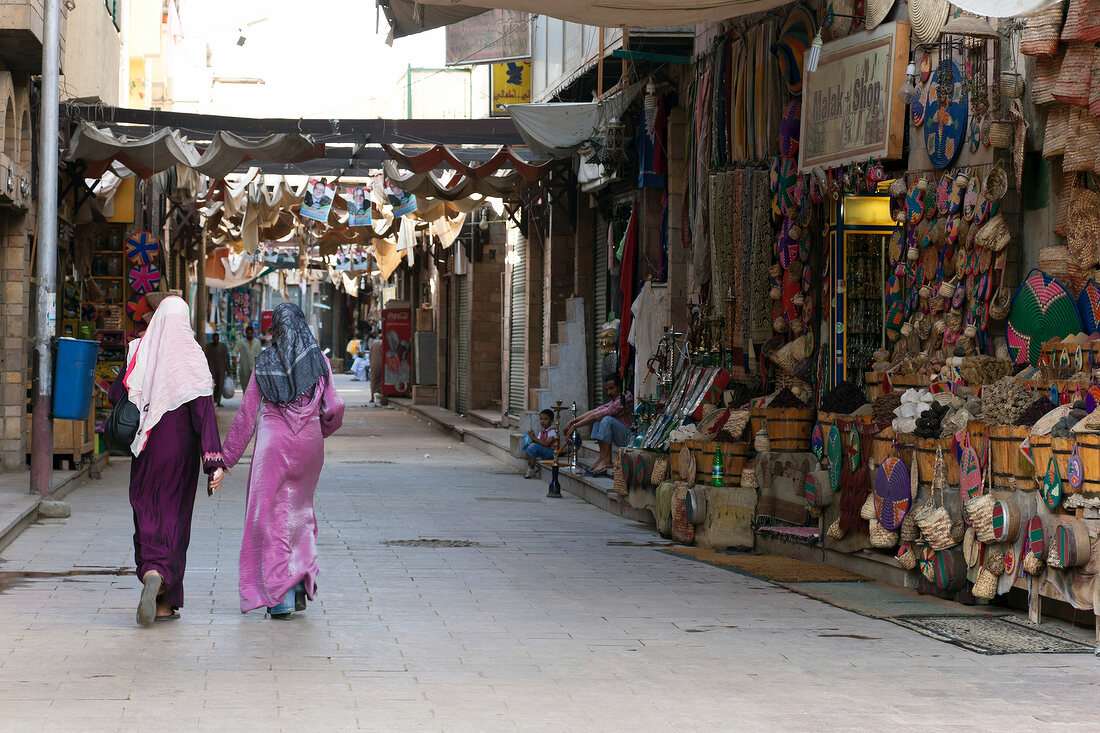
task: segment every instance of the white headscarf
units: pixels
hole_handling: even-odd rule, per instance
[[[213,395],[212,377],[203,350],[196,341],[191,327],[189,310],[185,301],[176,296],[169,296],[160,303],[143,335],[129,344],[127,359],[127,370],[124,380],[129,399],[138,409],[140,416],[139,427],[130,451],[136,456],[140,455],[151,431],[165,414],[199,397]]]

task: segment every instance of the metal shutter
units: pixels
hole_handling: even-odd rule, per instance
[[[468,279],[466,275],[455,276],[456,311],[456,412],[463,415],[468,414],[469,400],[470,327],[470,307]]]
[[[603,403],[603,356],[600,349],[599,336],[608,314],[608,271],[607,267],[608,257],[608,222],[598,215],[595,221],[594,245],[593,250],[594,259],[593,268],[592,323],[590,331],[591,356],[590,365],[590,405],[595,406]]]
[[[527,282],[527,240],[517,231],[511,228],[509,232],[512,239],[512,264],[510,288],[509,359],[508,413],[518,414],[526,408],[525,399],[526,388]]]

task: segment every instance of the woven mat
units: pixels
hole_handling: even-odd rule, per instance
[[[986,655],[1023,654],[1094,653],[1097,644],[1087,642],[1083,638],[1049,625],[1035,626],[1024,619],[1012,616],[904,616],[887,619],[894,623],[911,629],[928,637],[956,645],[973,652]]]
[[[707,548],[685,547],[687,548],[672,548],[660,551],[732,570],[765,580],[777,582],[834,582],[867,580],[861,576],[843,569],[770,554],[757,555],[727,553]]]

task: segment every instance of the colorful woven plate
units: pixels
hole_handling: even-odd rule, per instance
[[[144,295],[155,291],[159,287],[160,279],[160,273],[159,268],[155,265],[150,264],[148,265],[137,265],[130,270],[128,278],[132,290],[136,293]]]
[[[960,67],[952,60],[953,79],[953,94],[950,101],[945,107],[941,107],[938,99],[939,69],[934,72],[929,91],[926,119],[923,128],[927,152],[930,160],[935,167],[942,170],[952,165],[964,146],[967,130],[968,107],[967,96],[967,85],[964,81]]]
[[[859,471],[861,455],[860,435],[854,427],[846,433],[844,439],[844,451],[848,460],[849,468],[852,472]]]
[[[780,70],[780,74],[790,93],[797,96],[802,92],[802,81],[803,57],[809,47],[816,32],[815,14],[810,9],[802,5],[797,5],[792,10],[781,28],[776,42],[771,45],[771,51],[776,57]]]
[[[1011,358],[1017,363],[1029,362],[1034,366],[1038,365],[1042,344],[1053,337],[1063,338],[1081,331],[1081,324],[1076,305],[1066,287],[1057,280],[1039,270],[1031,271],[1018,288],[1013,298],[1006,326],[1008,346]]]
[[[149,265],[156,261],[159,255],[160,241],[152,234],[145,231],[136,230],[129,233],[125,242],[125,250],[127,258],[133,263]]]
[[[1042,492],[1045,503],[1049,509],[1054,509],[1059,506],[1062,498],[1062,484],[1057,464],[1052,455],[1048,462],[1048,466],[1045,474],[1042,486]]]
[[[1078,297],[1077,304],[1083,332],[1091,334],[1100,330],[1100,287],[1094,279],[1089,279]]]
[[[910,475],[905,465],[898,457],[892,456],[885,459],[877,469],[873,487],[875,511],[881,525],[888,530],[895,530],[900,526],[911,505]]]
[[[1077,444],[1075,441],[1072,454],[1068,461],[1067,468],[1067,478],[1071,486],[1076,489],[1082,485],[1083,481],[1083,465],[1080,458]]]

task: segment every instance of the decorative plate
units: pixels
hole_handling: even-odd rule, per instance
[[[936,552],[926,545],[921,548],[918,554],[918,567],[922,575],[930,582],[935,582],[935,574]]]
[[[138,230],[134,230],[128,234],[125,244],[126,255],[131,263],[149,265],[156,261],[159,255],[160,243],[159,239],[149,232]]]
[[[843,453],[841,435],[835,424],[830,427],[826,444],[826,449],[829,463],[828,468],[830,483],[833,491],[838,491],[840,487],[840,474],[842,469]]]
[[[1042,344],[1054,337],[1062,338],[1079,332],[1081,328],[1077,307],[1067,288],[1057,280],[1039,270],[1033,269],[1018,288],[1013,298],[1006,326],[1008,346],[1011,358],[1017,363],[1029,362],[1034,366],[1038,365]]]
[[[1041,559],[1045,552],[1044,532],[1042,523],[1040,518],[1037,516],[1032,518],[1027,522],[1026,529],[1026,540],[1029,550]]]
[[[929,89],[928,104],[925,123],[923,127],[926,147],[931,163],[937,168],[942,170],[952,165],[961,151],[966,138],[968,110],[967,87],[959,65],[952,60],[951,65],[955,81],[951,100],[946,106],[941,108],[938,98],[939,68],[934,71]]]
[[[1068,461],[1067,470],[1067,479],[1071,486],[1076,489],[1081,487],[1083,480],[1083,465],[1079,456],[1078,446],[1075,441],[1072,454]]]
[[[1049,509],[1054,509],[1059,506],[1062,498],[1062,484],[1057,464],[1053,456],[1049,460],[1047,469],[1043,480],[1042,489],[1042,493],[1046,504]]]
[[[1077,306],[1081,320],[1082,330],[1086,333],[1094,333],[1100,330],[1100,287],[1095,280],[1090,278],[1083,288],[1077,300]]]
[[[158,266],[151,264],[146,265],[137,265],[130,270],[128,278],[132,290],[136,293],[144,295],[157,290],[160,282],[160,272]]]
[[[911,505],[910,472],[899,458],[892,456],[885,459],[876,472],[873,491],[876,514],[881,525],[891,531],[899,528]]]
[[[824,431],[820,423],[814,425],[811,437],[811,450],[819,462],[825,456],[825,440]]]

